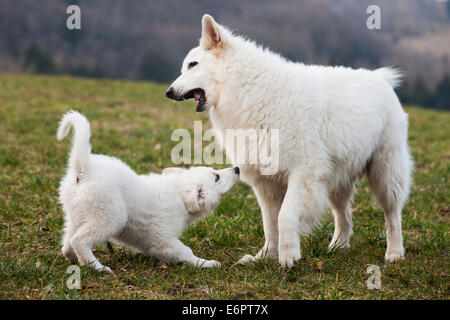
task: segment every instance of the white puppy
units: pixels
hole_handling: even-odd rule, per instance
[[[92,246],[110,241],[131,249],[151,255],[160,260],[172,263],[185,261],[195,266],[208,267],[219,267],[220,263],[213,260],[204,260],[194,255],[191,249],[183,244],[179,238],[187,226],[195,220],[204,217],[215,208],[221,199],[239,180],[239,168],[230,168],[218,171],[205,167],[194,167],[189,169],[171,168],[165,169],[162,175],[156,174],[138,175],[120,160],[109,156],[91,154],[90,139],[90,127],[86,118],[78,112],[70,111],[62,118],[57,134],[58,141],[63,139],[74,126],[73,146],[70,155],[67,172],[60,185],[59,194],[65,215],[65,226],[62,252],[72,263],[77,259],[81,265],[91,264],[96,270],[110,272],[110,268],[102,265],[93,255]]]

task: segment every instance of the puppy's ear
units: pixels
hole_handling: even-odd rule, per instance
[[[205,201],[205,195],[202,186],[198,185],[200,186],[196,186],[193,188],[187,189],[182,192],[182,197],[186,210],[191,214],[193,214],[200,213],[204,207]]]
[[[202,36],[200,42],[200,46],[207,50],[209,50],[217,48],[221,48],[223,44],[221,35],[219,30],[218,25],[210,15],[206,14],[202,18]]]
[[[175,167],[168,167],[170,168],[165,168],[162,172],[163,175],[172,174],[180,174],[182,173],[184,169]]]

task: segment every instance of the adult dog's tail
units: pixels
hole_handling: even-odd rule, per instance
[[[396,88],[397,87],[401,84],[403,76],[402,72],[400,70],[390,67],[384,67],[374,70],[374,72],[378,74],[392,86],[392,88]]]
[[[72,126],[74,129],[72,148],[69,159],[69,167],[74,168],[77,175],[86,174],[88,170],[90,153],[91,153],[91,147],[89,142],[90,138],[90,126],[88,120],[83,115],[76,111],[71,110],[62,117],[57,133],[57,138],[59,142],[66,137]]]

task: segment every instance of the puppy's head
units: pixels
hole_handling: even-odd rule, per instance
[[[218,170],[208,167],[192,167],[188,169],[176,168],[168,168],[163,170],[163,175],[178,175],[181,188],[181,197],[188,212],[197,218],[204,216],[213,210],[219,203],[221,199],[239,180],[239,167]]]

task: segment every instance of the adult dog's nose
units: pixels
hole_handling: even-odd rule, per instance
[[[173,87],[169,87],[166,92],[166,97],[170,98],[171,99],[176,100],[176,97],[175,96]]]
[[[240,170],[239,167],[235,167],[234,170],[235,173],[239,175],[240,174]]]

